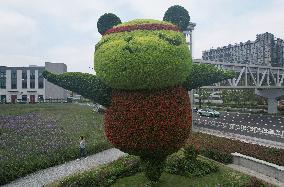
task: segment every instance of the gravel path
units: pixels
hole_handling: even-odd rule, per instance
[[[117,159],[125,154],[119,150],[114,148],[113,148],[101,152],[94,155],[89,156],[85,158],[78,160],[71,161],[64,164],[53,167],[38,171],[23,178],[16,180],[11,183],[3,186],[5,187],[40,187],[47,184],[78,172],[87,170],[92,168],[103,164],[108,163]]]

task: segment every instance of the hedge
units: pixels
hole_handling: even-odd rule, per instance
[[[91,99],[95,102],[107,107],[111,104],[111,99],[112,89],[104,84],[102,81],[92,74],[75,72],[69,72],[61,74],[54,74],[44,70],[43,74],[44,78],[45,78],[50,82],[71,91],[73,91],[81,95],[86,98]]]
[[[142,171],[141,162],[139,158],[134,156],[126,156],[114,161],[107,165],[104,165],[98,168],[65,178],[64,180],[60,182],[58,186],[60,187],[69,186],[87,186],[85,187],[94,186],[98,186],[100,187],[105,186],[109,186],[114,183],[116,179],[128,176],[130,176],[138,172]]]
[[[218,68],[213,65],[209,64],[199,64],[193,63],[192,66],[191,70],[188,73],[187,79],[186,80],[183,84],[184,87],[188,90],[195,89],[203,86],[207,86],[212,84],[215,83],[235,77],[235,73],[232,71],[227,71]]]
[[[160,27],[171,28],[175,28],[175,25],[159,23],[156,20],[154,25],[148,20],[144,23],[140,20],[138,25],[134,26],[132,22],[130,25],[118,26],[113,28],[115,32],[120,29],[134,29],[131,27],[146,27],[146,30],[136,30],[129,32],[119,32],[105,35],[96,46],[95,59],[94,68],[95,66],[96,75],[109,86],[115,89],[134,90],[140,90],[144,89],[148,90],[165,88],[178,85],[184,82],[186,79],[191,66],[191,59],[187,44],[184,35],[180,32],[169,30],[152,30]]]
[[[192,133],[186,144],[192,144],[196,146],[194,147],[199,147],[201,154],[212,159],[225,163],[232,163],[232,158],[231,153],[237,152],[242,154],[272,163],[276,164],[280,166],[284,166],[284,149],[271,148],[255,144],[246,143],[238,140],[234,140],[222,137],[219,137],[202,133]]]

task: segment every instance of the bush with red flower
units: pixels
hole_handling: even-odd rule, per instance
[[[107,110],[105,114],[105,129],[106,135],[111,143],[123,151],[136,155],[144,157],[153,157],[153,155],[158,155],[161,157],[165,157],[170,154],[176,152],[179,148],[183,146],[190,132],[191,126],[191,111],[189,99],[187,91],[182,87],[174,87],[168,89],[152,92],[147,91],[141,92],[133,91],[133,92],[117,90],[113,92],[112,99],[112,105]]]

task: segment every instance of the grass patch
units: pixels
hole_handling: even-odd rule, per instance
[[[69,160],[76,159],[79,155],[79,138],[82,134],[86,139],[86,144],[87,154],[92,154],[111,147],[104,134],[102,115],[94,112],[91,107],[74,104],[18,104],[14,105],[0,105],[0,133],[1,137],[0,156],[0,184],[4,184],[15,179],[26,175],[37,170],[63,163]]]
[[[167,173],[163,172],[160,181],[156,184],[153,186],[160,187],[170,187],[174,186],[185,187],[200,187],[215,186],[219,185],[224,186],[235,186],[235,187],[244,185],[245,184],[249,181],[249,176],[236,172],[225,167],[220,167],[218,172],[214,173],[212,173],[203,177],[186,177]],[[139,173],[135,175],[116,180],[118,181],[113,185],[111,186],[116,187],[122,187],[129,186],[136,187],[147,186],[149,183],[146,178],[145,179],[144,173]]]
[[[149,182],[146,178],[144,172],[142,172],[141,162],[140,162],[138,157],[131,156],[127,156],[119,159],[109,164],[93,169],[89,171],[74,175],[66,178],[62,181],[58,181],[47,185],[46,187],[53,187],[76,186],[82,186],[86,187],[91,186],[105,187],[109,186],[118,187],[124,187],[128,186],[135,187],[140,187],[149,186]],[[184,176],[172,174],[165,172],[163,172],[159,182],[152,186],[159,187],[170,187],[174,186],[183,187],[199,187],[218,186],[216,185],[232,187],[230,186],[236,187],[245,186],[251,182],[251,177],[242,173],[233,170],[227,167],[222,164],[215,162],[219,169],[215,172],[206,175],[202,177],[194,176]],[[204,161],[213,162],[203,157],[198,157],[198,159]],[[259,180],[255,180],[261,184]],[[263,185],[264,187],[269,185]]]
[[[141,171],[143,171],[142,163],[138,157],[132,156],[127,156],[121,158],[106,165],[101,166],[88,171],[71,176],[66,178],[61,181],[57,181],[47,185],[46,187],[82,186],[86,187],[91,186],[105,187],[109,186],[118,187],[124,187],[128,186],[135,187],[150,186],[149,180],[145,177],[145,173]],[[206,187],[210,186],[239,187],[256,186],[253,184],[258,184],[258,186],[271,186],[257,179],[229,168],[224,165],[212,160],[199,156],[197,160],[212,164],[212,163],[218,167],[218,170],[202,176],[190,175],[183,176],[174,174],[171,174],[167,172],[163,172],[159,182],[151,186],[160,187],[170,187],[174,186],[183,187]],[[172,168],[173,159],[179,159],[174,157],[179,157],[180,151],[170,156],[168,160],[166,165],[169,165],[169,161]]]

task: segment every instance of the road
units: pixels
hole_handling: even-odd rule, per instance
[[[270,115],[252,114],[237,113],[229,112],[221,112],[220,117],[209,117],[201,116],[194,112],[193,117],[195,127],[201,127],[220,131],[225,132],[237,134],[264,139],[268,140],[273,141],[284,143],[284,117],[279,117]]]

